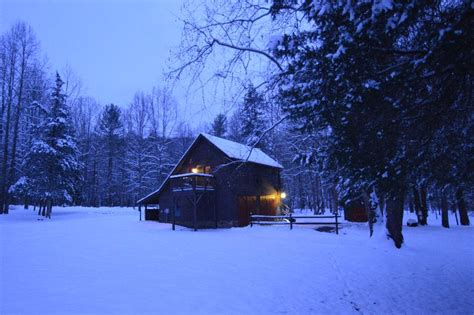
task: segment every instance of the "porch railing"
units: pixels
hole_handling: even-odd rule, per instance
[[[175,192],[198,191],[215,191],[215,180],[214,176],[209,174],[193,173],[187,173],[183,174],[174,175],[170,176],[172,191]]]

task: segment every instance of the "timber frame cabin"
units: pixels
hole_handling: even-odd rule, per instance
[[[145,220],[153,220],[161,222],[172,223],[174,230],[175,224],[196,229],[201,228],[234,227],[248,226],[250,214],[273,215],[280,215],[281,193],[282,187],[280,173],[283,167],[276,161],[259,149],[207,134],[200,133],[165,180],[157,190],[139,200],[137,204],[145,207]]]

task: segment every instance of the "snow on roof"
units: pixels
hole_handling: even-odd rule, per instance
[[[203,136],[217,147],[223,152],[230,158],[239,160],[246,161],[278,168],[283,168],[282,165],[259,149],[225,139],[204,133],[200,133]]]

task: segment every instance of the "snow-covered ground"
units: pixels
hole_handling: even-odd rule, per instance
[[[254,314],[282,313],[291,314],[357,314],[474,314],[474,228],[456,226],[452,217],[452,229],[442,229],[430,215],[431,226],[404,229],[406,245],[399,251],[383,237],[382,228],[378,227],[377,235],[369,239],[366,224],[344,224],[341,234],[317,232],[311,226],[297,226],[291,232],[287,226],[258,226],[243,228],[192,231],[184,228],[172,231],[169,225],[152,222],[138,222],[138,212],[124,208],[54,208],[51,220],[40,221],[32,211],[17,207],[8,215],[0,216],[0,314],[21,314],[25,313],[46,314],[137,314],[142,313],[165,314],[231,314],[235,313]]]

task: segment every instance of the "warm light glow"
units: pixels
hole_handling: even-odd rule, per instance
[[[198,173],[198,168],[192,168],[191,172],[192,170],[192,173]]]
[[[281,196],[282,199],[285,199],[287,195],[286,194],[285,192],[282,192],[280,196]]]

